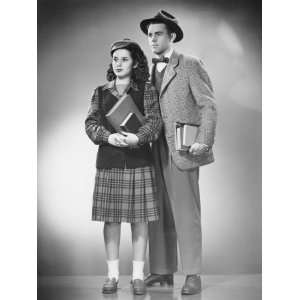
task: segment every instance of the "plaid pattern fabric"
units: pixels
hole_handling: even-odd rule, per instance
[[[97,169],[95,180],[95,184],[93,196],[92,220],[96,221],[117,222],[128,222],[130,223],[155,221],[159,219],[159,215],[158,206],[156,202],[155,173],[153,166],[140,167],[142,168],[124,169],[113,168],[111,169]]]
[[[144,125],[140,127],[136,135],[138,136],[140,146],[158,139],[159,134],[163,124],[161,119],[160,110],[157,92],[155,88],[150,82],[146,82],[144,92],[144,111],[146,120]],[[88,136],[93,142],[94,144],[101,145],[108,142],[108,138],[111,133],[103,124],[103,117],[104,119],[103,112],[99,103],[103,100],[99,98],[99,89],[108,89],[117,97],[117,93],[115,87],[115,80],[107,83],[102,87],[96,88],[92,97],[91,104],[88,111],[88,115],[85,121],[85,129]],[[130,87],[134,89],[134,90],[138,90],[138,85],[133,81],[130,82]]]
[[[162,128],[163,124],[160,112],[160,109],[157,92],[155,88],[151,83],[147,82],[145,85],[144,98],[144,107],[146,120],[144,125],[140,127],[136,135],[138,136],[139,140],[139,145],[141,145],[157,140],[160,132]]]
[[[88,136],[93,143],[97,145],[100,145],[104,143],[108,143],[108,138],[111,133],[103,124],[104,122],[104,118],[103,114],[100,110],[99,107],[99,90],[100,86],[96,88],[92,97],[91,104],[88,111],[88,115],[85,121],[85,130]]]

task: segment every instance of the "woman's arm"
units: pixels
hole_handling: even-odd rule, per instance
[[[143,126],[141,126],[136,134],[139,140],[137,145],[142,145],[146,143],[154,141],[158,139],[162,126],[162,121],[159,104],[158,99],[158,95],[156,89],[149,83],[145,83],[144,100],[144,109],[146,120]]]
[[[108,143],[108,138],[111,133],[111,132],[106,129],[103,125],[103,119],[102,114],[100,110],[99,103],[99,89],[101,89],[101,87],[97,87],[99,88],[96,88],[92,97],[91,104],[88,113],[88,115],[85,121],[85,130],[88,136],[93,142],[95,144],[99,145],[104,143]]]

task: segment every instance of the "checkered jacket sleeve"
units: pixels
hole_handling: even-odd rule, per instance
[[[99,89],[101,89],[101,87],[97,87],[99,88],[96,88],[92,97],[90,107],[88,111],[88,115],[85,121],[85,130],[88,136],[92,141],[95,145],[100,145],[104,143],[108,143],[108,138],[111,133],[111,132],[104,127],[103,122],[103,113],[99,105],[99,101],[101,101],[101,99],[99,99]]]
[[[152,84],[147,82],[145,85],[144,96],[144,109],[146,120],[143,126],[141,126],[136,134],[139,140],[138,144],[141,145],[157,140],[163,125],[161,116],[160,109],[157,92],[155,88]]]

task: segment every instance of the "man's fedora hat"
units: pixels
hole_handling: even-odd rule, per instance
[[[176,37],[174,41],[175,42],[176,42],[180,41],[183,37],[183,32],[178,23],[177,19],[172,15],[164,10],[160,10],[153,18],[145,19],[141,21],[140,26],[141,30],[146,34],[148,34],[148,28],[149,24],[154,23],[163,23],[167,25],[170,29],[171,31],[176,33]]]
[[[124,38],[124,39],[117,41],[116,41],[111,45],[111,49],[110,52],[112,56],[113,52],[117,50],[118,49],[125,49],[131,46],[136,49],[142,51],[138,43],[128,38]]]

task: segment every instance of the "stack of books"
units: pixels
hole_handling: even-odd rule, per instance
[[[122,98],[120,98],[116,104],[111,108],[109,112],[105,115],[107,119],[117,132],[124,131],[134,133],[138,131],[139,127],[143,125],[145,121],[145,118],[138,108],[129,94],[125,94]]]
[[[190,147],[195,141],[198,134],[199,126],[199,125],[181,123],[177,122],[175,125],[175,149],[178,151],[188,151]]]

